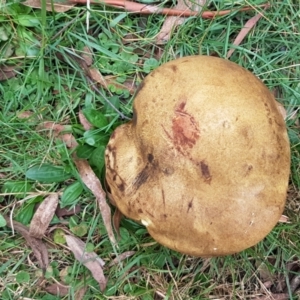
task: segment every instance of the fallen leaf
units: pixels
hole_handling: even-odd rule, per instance
[[[87,287],[85,286],[79,289],[75,292],[75,300],[82,300],[87,290]]]
[[[175,28],[183,23],[185,19],[184,17],[176,16],[167,16],[163,24],[161,29],[156,38],[156,44],[159,44],[158,45],[167,43],[170,39],[172,33]],[[190,10],[191,5],[199,14],[201,12],[202,8],[205,4],[207,0],[197,0],[194,2],[187,0],[178,0],[177,4],[174,8],[174,9],[179,10]]]
[[[73,160],[75,164],[83,182],[89,188],[96,198],[99,205],[100,211],[102,216],[103,222],[106,228],[110,241],[114,244],[116,244],[116,240],[113,232],[111,220],[111,210],[109,206],[106,201],[106,195],[102,187],[101,183],[99,179],[95,174],[92,169],[89,165],[87,160],[79,159],[73,154]],[[67,146],[71,149],[75,149],[78,144],[72,134],[68,133],[62,133],[66,130],[66,126],[61,125],[53,122],[44,122],[43,124],[38,126],[41,128],[52,129],[54,136],[55,136],[65,142]]]
[[[62,283],[57,282],[45,287],[45,291],[49,293],[50,294],[62,297],[68,295],[70,290],[70,287]]]
[[[90,68],[88,72],[88,76],[90,77],[92,81],[99,84],[105,88],[106,89],[108,89],[108,86],[111,85],[118,89],[123,89],[128,90],[130,94],[134,94],[135,90],[135,86],[131,83],[130,82],[126,82],[123,84],[121,84],[115,81],[114,78],[116,77],[112,76],[103,76],[99,70],[95,68]]]
[[[290,289],[293,294],[300,285],[300,275],[296,275],[291,279],[290,284]],[[299,270],[298,271],[299,273]]]
[[[113,225],[119,239],[120,239],[121,235],[120,237],[120,231],[119,229],[121,220],[122,220],[123,215],[119,209],[117,208],[116,208],[114,213],[113,216]]]
[[[85,62],[88,67],[90,67],[92,65],[93,61],[92,52],[88,46],[84,46],[83,51],[81,55],[81,56]]]
[[[263,262],[259,264],[257,268],[257,271],[261,280],[264,282],[271,281],[272,283],[275,277],[275,276],[270,270],[265,262]]]
[[[86,118],[82,112],[82,110],[80,110],[78,115],[80,123],[86,131],[90,130],[92,127],[92,126]]]
[[[46,0],[46,10],[52,12],[53,10],[56,12],[65,12],[71,9],[75,6],[75,3],[71,3],[67,1],[66,0],[64,5],[63,1],[57,1],[55,4],[55,1],[50,0]],[[28,0],[24,2],[22,2],[23,5],[34,8],[38,8],[41,9],[42,1],[40,0]],[[53,9],[52,7],[53,4]]]
[[[3,65],[1,66],[0,67],[0,81],[4,81],[9,79],[15,77],[17,73],[16,74],[15,70],[10,67],[7,67]]]
[[[43,272],[45,272],[49,264],[48,251],[47,247],[45,245],[42,241],[42,240],[34,238],[35,237],[30,236],[28,228],[22,224],[16,221],[11,222],[9,218],[5,218],[7,222],[7,226],[8,226],[22,235],[32,250]]]
[[[288,221],[289,219],[290,218],[285,215],[282,215],[279,220],[278,222],[283,223],[291,223]]]
[[[17,117],[20,119],[30,119],[28,118],[32,117],[33,113],[32,111],[22,111],[18,113],[17,112]]]
[[[276,101],[276,104],[279,111],[283,118],[285,119],[287,118],[287,114],[286,110],[282,104],[280,102]]]
[[[85,252],[85,243],[79,239],[75,237],[70,235],[66,235],[66,239],[67,243],[74,255],[77,260],[90,270],[94,279],[99,283],[100,289],[102,291],[104,291],[106,287],[107,281],[107,280],[104,275],[102,267],[105,265],[104,261],[98,257],[96,253],[92,252]]]
[[[70,216],[78,214],[81,210],[81,206],[78,204],[71,208],[69,207],[60,208],[62,207],[58,206],[55,212],[55,213],[57,216],[58,217]]]
[[[233,45],[237,46],[240,45],[243,40],[249,32],[252,29],[262,16],[262,13],[258,13],[258,14],[248,20],[237,36],[233,43]],[[235,50],[234,48],[229,50],[226,57],[229,59],[236,49]]]
[[[107,88],[108,84],[105,79],[104,77],[98,69],[94,68],[90,68],[89,71],[89,75],[90,77],[94,82],[98,83],[105,88]]]
[[[53,193],[44,199],[37,209],[31,221],[29,229],[29,232],[31,236],[36,238],[41,239],[45,233],[54,215],[57,208],[59,198],[57,193]]]
[[[87,161],[88,160],[80,159],[74,157],[73,159],[81,178],[84,183],[92,192],[96,198],[98,202],[103,221],[110,240],[114,245],[116,242],[112,227],[111,220],[111,210],[109,206],[106,201],[106,195],[102,187],[101,183],[99,179],[95,174],[92,169],[89,165]]]
[[[117,264],[127,258],[135,254],[137,252],[135,251],[127,251],[119,255],[114,259],[110,262],[108,266],[110,267]]]
[[[64,142],[69,148],[74,149],[78,144],[76,140],[73,136],[72,134],[67,132],[71,130],[71,126],[63,125],[50,121],[48,121],[40,124],[37,128],[37,130],[41,130],[48,129],[49,131],[49,136],[52,137],[52,136],[58,138]]]

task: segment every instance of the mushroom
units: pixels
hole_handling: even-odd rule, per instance
[[[264,84],[251,73],[235,63],[220,58],[205,56],[190,56],[171,61],[162,65],[150,73],[141,84],[135,96],[133,107],[133,117],[131,121],[116,128],[111,136],[105,152],[106,170],[106,180],[117,208],[127,217],[142,223],[155,240],[165,246],[182,253],[194,256],[206,257],[226,255],[236,253],[254,245],[264,238],[277,223],[284,209],[288,184],[290,167],[290,147],[284,120],[277,107],[274,97]]]

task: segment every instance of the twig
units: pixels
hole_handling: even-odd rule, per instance
[[[236,12],[252,10],[259,7],[264,8],[271,6],[269,3],[264,4],[253,7],[248,6],[248,7],[234,9],[230,10],[216,11],[205,11],[200,13],[196,11],[192,11],[188,9],[184,10],[180,10],[169,8],[162,8],[158,6],[148,5],[131,1],[123,0],[107,0],[97,1],[93,0],[89,2],[92,4],[105,5],[123,9],[129,12],[143,14],[152,14],[156,13],[171,16],[180,16],[184,17],[193,16],[200,16],[203,18],[211,19],[216,17],[226,15],[233,12]],[[88,0],[69,0],[68,3],[71,4],[86,4]]]

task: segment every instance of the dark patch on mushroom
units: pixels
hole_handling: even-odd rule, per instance
[[[165,208],[165,197],[164,190],[161,190],[162,194],[163,204]]]
[[[188,214],[189,210],[193,207],[193,197],[190,202],[189,200],[187,212]]]
[[[177,111],[184,111],[184,110],[186,103],[187,102],[181,102],[178,107]]]
[[[150,216],[154,218],[154,215],[150,212],[147,210],[146,209],[146,213],[150,215]]]
[[[244,177],[248,176],[251,172],[253,170],[253,166],[250,164],[245,164],[244,166],[245,174],[244,172]]]
[[[171,68],[173,72],[177,72],[178,69],[176,65],[170,65]]]
[[[142,209],[138,209],[138,213],[143,213],[143,210]]]
[[[153,154],[149,153],[147,157],[149,163],[151,164],[152,163],[154,158]]]
[[[136,126],[137,122],[137,112],[135,107],[133,107],[133,111],[132,122],[133,126]]]
[[[136,177],[134,180],[133,185],[137,191],[145,182],[146,182],[149,177],[150,174],[148,166],[146,166]]]
[[[124,192],[125,188],[124,182],[120,183],[122,184],[117,184],[118,189],[122,192]]]
[[[209,170],[209,166],[205,163],[206,162],[202,160],[200,163],[200,167],[203,178],[204,176],[204,181],[209,184],[210,184],[212,177]]]
[[[193,148],[200,136],[200,132],[199,127],[194,117],[185,110],[186,102],[181,102],[175,110],[175,115],[172,120],[172,141],[175,147],[178,151],[183,152],[187,151],[192,148]]]
[[[125,186],[126,186],[125,182],[121,176],[120,176],[116,170],[115,166],[116,158],[116,147],[112,147],[109,143],[107,146],[107,150],[105,156],[106,156],[106,160],[107,162],[106,167],[109,171],[109,174],[111,174],[111,177],[120,191],[123,192],[125,191]]]
[[[174,172],[174,168],[172,167],[167,167],[163,169],[162,168],[162,172],[167,176],[169,176],[173,174]]]

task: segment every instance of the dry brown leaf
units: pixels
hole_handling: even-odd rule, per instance
[[[90,68],[89,71],[89,75],[92,80],[93,81],[97,83],[98,83],[105,88],[107,88],[108,84],[105,79],[104,77],[98,69],[94,68]]]
[[[62,125],[51,121],[47,121],[40,124],[37,128],[37,130],[46,129],[50,130],[49,131],[49,135],[50,137],[54,136],[54,137],[58,138],[64,142],[69,148],[74,149],[78,144],[76,140],[71,133],[63,133],[68,130],[70,126]]]
[[[75,292],[75,300],[82,300],[87,290],[87,287],[85,286],[79,289]]]
[[[88,67],[90,67],[92,65],[93,61],[92,52],[88,46],[85,46],[83,49],[83,51],[81,55],[81,56],[85,62]]]
[[[258,14],[248,20],[237,36],[233,43],[233,45],[237,46],[240,45],[243,40],[249,32],[252,29],[262,16],[261,12],[260,14],[259,12]],[[236,49],[235,50],[234,48],[229,50],[226,57],[229,59]]]
[[[57,216],[58,217],[70,216],[78,214],[81,210],[81,206],[78,204],[76,205],[75,206],[71,208],[65,207],[66,208],[61,208],[60,206],[56,209],[55,213]]]
[[[79,119],[81,125],[83,126],[84,130],[88,131],[89,130],[93,127],[86,118],[82,112],[82,110],[80,110],[78,115]]]
[[[53,193],[44,199],[37,209],[31,221],[29,229],[29,232],[31,236],[36,238],[41,239],[45,233],[54,215],[57,208],[59,198],[57,193]]]
[[[289,217],[285,215],[282,215],[279,220],[278,222],[283,223],[291,223],[289,221]]]
[[[113,232],[111,220],[111,210],[109,206],[106,201],[106,195],[103,189],[100,181],[91,168],[86,160],[82,159],[74,158],[74,162],[76,166],[82,180],[85,184],[92,192],[96,198],[98,202],[103,221],[110,240],[114,244],[116,244],[116,240]]]
[[[297,290],[300,285],[300,275],[295,275],[292,279],[290,283],[290,288],[292,293],[293,293]],[[299,273],[299,270],[298,271]]]
[[[13,70],[8,70],[4,68],[6,67],[2,66],[0,68],[0,81],[4,81],[9,79],[15,77],[17,73]]]
[[[22,224],[16,221],[12,221],[12,225],[9,218],[5,218],[8,226],[12,228],[22,235],[32,250],[43,272],[45,272],[49,264],[48,251],[48,250],[44,243],[39,239],[33,238],[35,237],[30,236],[28,228]]]
[[[285,108],[284,107],[280,102],[276,101],[277,107],[283,118],[286,119],[287,117],[287,113]]]
[[[45,290],[47,292],[50,294],[60,296],[60,297],[65,296],[69,294],[70,287],[62,283],[56,282],[46,287]]]
[[[185,19],[184,17],[176,16],[167,16],[162,27],[156,38],[156,44],[163,44],[167,43],[170,39],[172,33],[175,28],[183,23]],[[193,1],[185,0],[178,0],[177,4],[174,8],[174,9],[181,10],[191,10],[191,8],[199,13],[201,12],[202,8],[205,4],[207,0],[198,0],[191,2]]]
[[[123,215],[119,209],[117,207],[113,215],[113,225],[119,239],[120,239],[121,235],[120,237],[120,231],[119,229],[121,220],[122,220]]]
[[[88,74],[92,81],[93,81],[99,84],[105,88],[106,90],[110,84],[111,85],[118,89],[124,89],[128,90],[130,94],[134,94],[135,90],[136,90],[135,85],[131,82],[128,81],[123,84],[121,84],[115,81],[115,76],[103,76],[99,70],[94,68],[90,68],[88,72]]]
[[[66,0],[64,5],[64,3],[55,3],[53,0],[53,2],[50,0],[46,0],[46,10],[53,12],[51,11],[54,10],[56,12],[65,12],[71,9],[75,6],[75,3],[70,3],[67,1]],[[34,8],[38,8],[41,9],[41,0],[28,0],[24,2],[22,2],[23,5]],[[53,5],[53,9],[52,8],[52,3]]]
[[[33,113],[32,111],[22,111],[18,113],[17,112],[17,117],[20,119],[30,119],[28,118],[32,117]]]
[[[104,261],[97,256],[96,253],[92,252],[85,252],[85,243],[79,239],[75,237],[70,235],[66,235],[66,241],[68,245],[73,253],[76,259],[91,271],[93,277],[99,284],[101,291],[105,290],[107,281],[104,275],[102,267],[104,266]]]
[[[99,205],[100,210],[104,224],[106,228],[110,241],[114,244],[116,244],[116,240],[113,232],[111,220],[111,210],[109,206],[106,201],[106,195],[102,187],[101,183],[99,179],[95,174],[92,169],[89,165],[87,160],[79,159],[73,154],[73,160],[81,177],[82,180],[85,184],[92,192],[96,198]],[[51,129],[54,136],[60,139],[65,142],[70,149],[74,149],[78,144],[72,134],[68,133],[63,134],[62,132],[65,131],[65,126],[51,122],[45,122],[38,127],[42,128]]]
[[[110,262],[108,266],[110,267],[117,264],[127,258],[135,254],[137,252],[135,251],[127,251],[119,255],[114,259]]]
[[[274,282],[273,281],[275,277],[269,269],[266,263],[262,262],[257,268],[257,272],[259,273],[260,280],[261,279],[264,283],[268,281]]]

